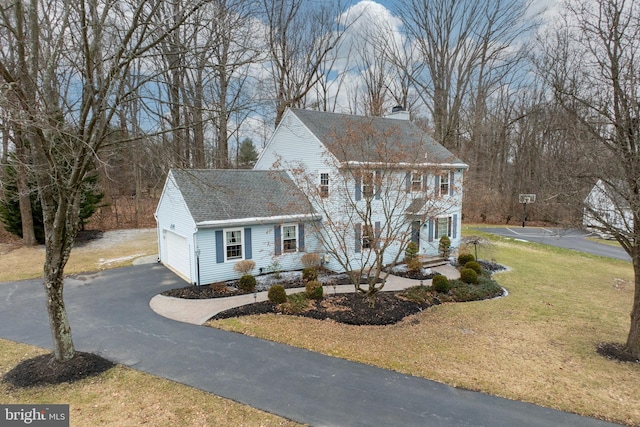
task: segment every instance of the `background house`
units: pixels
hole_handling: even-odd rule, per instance
[[[239,274],[233,268],[237,261],[251,258],[256,264],[254,274],[274,268],[274,262],[282,269],[302,269],[300,258],[308,249],[317,252],[317,244],[312,235],[306,234],[306,225],[319,219],[303,195],[285,172],[273,171],[232,170],[170,170],[155,215],[157,223],[160,261],[190,283],[205,284],[238,278]]]
[[[605,238],[611,238],[612,234],[610,230],[615,229],[631,233],[633,230],[633,215],[628,203],[620,192],[623,190],[625,184],[619,182],[615,187],[606,183],[602,180],[598,180],[585,199],[584,204],[583,225],[586,229],[596,233]]]

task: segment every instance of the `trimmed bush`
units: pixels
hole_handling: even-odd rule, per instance
[[[316,280],[312,280],[314,281],[309,281],[306,285],[306,294],[308,298],[318,300],[323,298],[323,290],[322,283]]]
[[[308,309],[309,305],[309,300],[305,293],[295,293],[287,296],[287,302],[280,305],[279,306],[280,311],[285,314],[298,314]]]
[[[464,264],[464,268],[469,268],[473,270],[479,275],[482,273],[482,268],[480,264],[478,262],[474,261],[470,261]]]
[[[319,254],[313,253],[306,253],[301,257],[301,261],[304,267],[316,268],[320,266],[321,264],[321,258]]]
[[[449,237],[447,236],[442,236],[439,241],[439,250],[440,254],[445,258],[449,258],[448,257],[450,253],[451,241]]]
[[[417,273],[418,271],[419,273],[422,268],[422,263],[418,258],[414,258],[407,262],[407,267],[408,271]]]
[[[469,268],[463,268],[460,272],[460,280],[465,283],[472,284],[476,284],[478,281],[478,274],[473,269]]]
[[[256,285],[256,281],[255,277],[249,274],[245,274],[239,279],[238,286],[239,289],[248,292],[254,292]]]
[[[243,261],[238,261],[234,266],[234,270],[237,272],[243,274],[241,275],[246,275],[250,273],[255,267],[255,262],[251,260],[241,260]]]
[[[316,269],[312,267],[307,267],[302,270],[302,277],[304,282],[306,283],[308,282],[317,280],[318,277],[318,273]]]
[[[268,300],[273,303],[277,304],[281,304],[287,302],[287,297],[286,292],[284,286],[280,285],[274,285],[269,288],[268,293]]]
[[[406,249],[405,250],[405,255],[404,262],[408,264],[413,260],[416,259],[419,249],[418,244],[414,242],[409,242]]]
[[[435,276],[434,276],[432,280],[432,289],[437,292],[440,293],[446,293],[450,290],[451,286],[449,280],[446,276],[440,274]]]
[[[471,261],[475,261],[475,258],[473,254],[467,253],[460,253],[458,257],[458,264],[463,266],[467,264],[466,263]]]

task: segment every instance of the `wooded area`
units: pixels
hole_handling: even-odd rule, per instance
[[[106,142],[93,166],[100,173],[99,186],[105,196],[89,228],[117,228],[155,225],[151,213],[169,167],[218,168],[237,167],[240,141],[250,137],[259,152],[287,106],[366,115],[383,115],[396,105],[406,107],[415,121],[472,167],[465,178],[465,220],[518,223],[520,212],[518,193],[538,193],[537,203],[527,208],[530,220],[569,224],[581,216],[581,208],[565,190],[584,198],[593,181],[576,182],[575,175],[590,168],[598,156],[586,155],[593,137],[582,121],[555,97],[547,58],[571,54],[572,47],[559,44],[578,29],[572,17],[555,16],[555,23],[529,0],[438,1],[404,0],[387,9],[370,1],[347,5],[303,0],[217,1],[178,0],[142,3],[149,19],[128,36],[167,33],[133,57],[118,72],[119,87],[109,87],[103,101],[118,103],[108,114]],[[137,7],[124,1],[85,1],[85,20],[92,18],[94,43],[86,47],[87,58],[74,53],[82,39],[59,26],[76,18],[72,13],[35,0],[12,2],[3,8],[1,34],[4,81],[44,82],[40,74],[49,77],[49,85],[30,88],[32,100],[55,96],[61,122],[67,133],[80,132],[81,121],[95,113],[78,109],[91,78],[96,91],[105,77],[79,70],[90,61],[101,62],[118,53],[118,41],[104,42],[106,27],[130,24],[129,13]],[[18,173],[17,185],[26,210],[26,195],[35,191],[26,178],[32,158],[22,119],[16,112],[16,101],[5,89],[1,111],[2,165],[14,163]],[[569,68],[555,78],[570,79],[573,73]],[[109,73],[104,64],[98,72]]]

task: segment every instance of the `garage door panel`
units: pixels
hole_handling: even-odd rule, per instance
[[[167,255],[166,264],[175,270],[189,280],[190,280],[190,263],[188,242],[186,238],[175,233],[168,231],[165,233],[166,255]]]

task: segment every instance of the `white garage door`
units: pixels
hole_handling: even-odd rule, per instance
[[[190,281],[190,263],[187,239],[170,231],[165,231],[165,247],[166,259],[165,264],[170,267]]]

